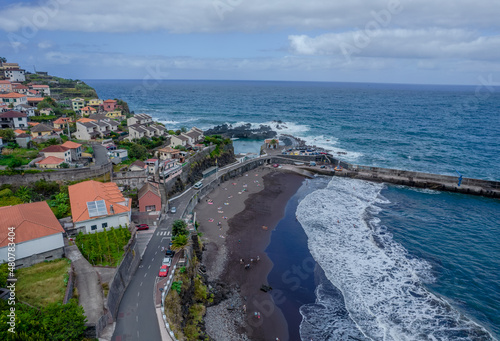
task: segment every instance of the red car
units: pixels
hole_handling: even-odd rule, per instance
[[[169,269],[170,268],[166,265],[162,265],[159,271],[159,275],[157,276],[162,277],[166,277],[168,273]]]
[[[138,225],[137,226],[137,230],[148,230],[149,228],[150,227],[146,224],[140,224]]]

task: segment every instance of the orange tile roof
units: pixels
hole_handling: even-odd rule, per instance
[[[44,98],[38,97],[28,97],[28,102],[40,102],[44,100]]]
[[[49,156],[40,161],[36,162],[38,164],[57,164],[57,165],[62,163],[66,161],[65,160],[60,158],[58,158],[54,156]]]
[[[71,118],[67,117],[61,117],[56,120],[52,122],[56,124],[61,124],[69,122],[71,122]]]
[[[14,133],[18,134],[22,134],[26,132],[26,131],[20,129],[16,129],[15,131],[14,129]]]
[[[28,97],[25,95],[21,94],[13,92],[14,93],[0,94],[0,98],[15,98]]]
[[[82,123],[92,122],[96,122],[96,120],[88,118],[81,118],[76,121]]]
[[[61,145],[64,147],[66,147],[71,149],[75,149],[82,146],[82,144],[76,143],[72,141],[67,141]]]
[[[88,212],[87,203],[93,201],[104,200],[109,215],[111,215],[110,205],[113,205],[114,210],[114,214],[118,214],[131,211],[131,200],[128,201],[128,206],[125,205],[125,199],[115,182],[103,183],[91,180],[85,182],[79,183],[68,187],[73,221],[78,222],[91,219]]]
[[[96,109],[92,107],[88,106],[87,106],[83,108],[82,107],[82,111],[96,111]]]
[[[46,202],[38,202],[23,204],[12,206],[0,207],[0,215],[3,219],[0,219],[0,247],[6,247],[10,241],[8,240],[9,227],[15,227],[15,243],[20,243],[35,239],[44,237],[55,234],[65,232]]]
[[[52,153],[57,152],[63,152],[63,153],[69,150],[70,149],[66,147],[61,145],[51,145],[41,150],[41,152],[48,152]]]
[[[28,122],[28,125],[31,126],[35,126],[41,123],[37,122]]]

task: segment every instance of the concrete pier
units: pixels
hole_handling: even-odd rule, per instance
[[[269,164],[290,164],[313,173],[336,176],[340,176],[371,181],[388,183],[413,187],[460,193],[495,198],[500,198],[500,182],[469,178],[463,178],[459,187],[458,184],[458,176],[452,176],[403,170],[355,165],[347,163],[326,155],[282,155],[277,154],[261,157]],[[338,171],[332,170],[340,164],[342,170]],[[311,161],[315,162],[317,166],[309,166]],[[303,162],[304,165],[296,165],[297,162]],[[320,168],[320,165],[326,165],[326,168]]]

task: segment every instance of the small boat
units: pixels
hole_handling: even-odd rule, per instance
[[[334,170],[337,171],[342,171],[342,167],[335,167]]]

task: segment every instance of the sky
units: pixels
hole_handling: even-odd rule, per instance
[[[0,55],[30,71],[46,71],[50,74],[73,79],[186,79],[265,80],[433,84],[461,84],[482,85],[486,79],[492,85],[500,85],[500,0],[494,0],[246,0],[23,0],[2,0],[0,8]]]

